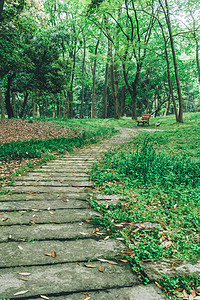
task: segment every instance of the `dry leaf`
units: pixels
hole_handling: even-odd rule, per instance
[[[28,279],[24,278],[18,278],[20,277],[16,278],[19,280],[28,281]]]
[[[5,221],[8,220],[8,217],[6,217],[1,220],[1,221]]]
[[[128,263],[128,261],[126,260],[120,260],[121,262]]]
[[[96,259],[102,262],[107,262],[107,260],[106,259],[102,259],[98,258],[100,259]]]
[[[91,222],[93,220],[86,220],[87,223]]]
[[[192,296],[195,297],[196,297],[196,293],[195,290],[191,290],[193,291],[190,291]]]
[[[108,260],[107,262],[110,264],[114,265],[118,265],[118,263],[113,261]]]
[[[93,265],[86,265],[85,263],[85,267],[91,268],[95,268],[95,266]]]
[[[183,296],[184,298],[188,298],[189,296],[186,290],[184,288],[183,292]]]
[[[129,295],[126,299],[126,300],[130,300],[130,299]]]
[[[52,257],[55,258],[57,256],[56,251],[53,251],[51,254]]]
[[[159,283],[155,281],[155,284],[161,289],[162,288],[160,284]]]
[[[89,300],[90,298],[91,297],[87,294],[84,296],[86,297],[84,298]]]
[[[27,273],[26,272],[22,273],[18,273],[18,274],[23,276],[27,276],[31,275],[31,273]]]
[[[105,271],[104,270],[104,267],[103,266],[99,266],[98,270],[101,272]]]
[[[109,236],[107,236],[103,239],[106,240],[110,239],[109,238]]]
[[[28,290],[24,290],[26,291],[21,291],[14,294],[14,296],[21,295],[22,295],[28,292]]]
[[[52,253],[45,253],[46,256],[50,256],[54,258],[57,256],[56,251],[52,251]]]
[[[22,250],[24,249],[22,247],[18,245],[18,247],[21,251]]]
[[[48,296],[40,295],[40,297],[44,299],[49,300],[51,298],[46,297]]]

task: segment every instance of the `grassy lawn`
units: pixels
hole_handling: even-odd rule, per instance
[[[97,185],[97,191],[101,193],[123,195],[124,199],[118,206],[110,205],[109,208],[94,201],[93,206],[104,214],[99,224],[110,229],[112,235],[123,238],[132,251],[133,265],[134,270],[140,270],[140,262],[147,260],[174,259],[184,259],[190,261],[194,261],[200,258],[200,239],[199,235],[200,223],[200,155],[200,114],[195,114],[186,114],[184,118],[185,124],[175,124],[173,116],[164,118],[152,119],[152,124],[161,123],[159,128],[165,131],[147,132],[140,132],[138,136],[127,145],[111,150],[100,163],[95,165],[92,172],[92,177]],[[188,277],[164,278],[160,283],[170,294],[172,298],[176,297],[174,292],[175,288],[186,289],[189,294],[194,288],[199,293],[200,277],[191,277],[188,273]],[[145,222],[157,224],[153,230],[144,229],[140,230],[135,229],[134,224]]]

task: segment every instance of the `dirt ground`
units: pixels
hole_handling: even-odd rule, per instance
[[[38,140],[47,139],[66,137],[72,137],[75,135],[73,131],[69,129],[60,126],[54,123],[49,121],[45,122],[39,121],[35,121],[31,122],[27,120],[23,120],[7,119],[5,120],[0,120],[0,143],[5,143],[19,140],[20,141],[34,139]]]

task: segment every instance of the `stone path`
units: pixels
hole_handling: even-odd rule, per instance
[[[1,227],[0,234],[0,299],[45,299],[64,300],[87,299],[110,300],[114,299],[127,300],[161,300],[166,298],[154,284],[142,286],[128,264],[121,262],[117,264],[108,263],[105,259],[114,261],[117,256],[125,247],[119,240],[105,239],[106,232],[95,232],[93,225],[90,221],[93,216],[99,217],[98,213],[92,210],[88,204],[89,194],[92,184],[89,179],[89,171],[94,161],[112,146],[127,142],[136,135],[136,131],[129,129],[122,129],[120,134],[91,146],[80,149],[73,153],[51,162],[17,179],[15,187],[11,186],[6,188],[10,192],[6,195],[0,195],[0,223]]]

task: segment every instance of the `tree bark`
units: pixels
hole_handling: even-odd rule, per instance
[[[24,96],[24,100],[23,104],[22,109],[19,115],[20,118],[24,117],[26,105],[27,105],[28,98],[29,94],[27,90]]]
[[[107,117],[107,108],[108,92],[107,93],[108,86],[108,71],[109,67],[108,64],[108,60],[107,60],[105,72],[104,90],[103,101],[103,118],[106,119]]]
[[[123,86],[121,92],[121,103],[120,110],[120,114],[123,118],[124,115],[125,103],[125,86]]]
[[[0,22],[3,17],[2,15],[3,11],[4,4],[5,0],[0,0]]]
[[[81,99],[81,105],[80,114],[80,118],[83,118],[83,110],[84,98],[85,94],[84,96],[85,83],[84,81],[85,77],[84,79],[85,67],[86,51],[86,41],[84,36],[83,40],[84,42],[84,51],[83,56],[82,71],[82,84]]]
[[[9,119],[14,117],[13,109],[11,103],[10,98],[11,86],[12,80],[14,76],[14,73],[12,76],[8,76],[7,81],[7,88],[5,98],[6,108],[8,116]]]
[[[99,38],[96,44],[95,51],[95,55],[93,69],[93,81],[92,94],[92,98],[91,113],[91,118],[95,118],[95,82],[96,78],[95,77],[96,71],[97,55],[98,48],[100,40]]]
[[[1,119],[5,119],[5,114],[4,101],[2,91],[0,86],[0,99],[1,113]]]
[[[200,68],[199,53],[199,40],[197,38],[195,32],[194,35],[196,46],[195,50],[196,52],[196,62],[198,75],[199,89],[200,91]]]
[[[176,82],[178,95],[179,103],[179,109],[177,122],[183,123],[183,104],[181,90],[179,76],[177,62],[176,56],[174,43],[172,31],[171,27],[171,23],[170,19],[168,3],[167,0],[165,0],[165,4],[166,10],[164,10],[165,17],[168,29],[170,40],[172,53],[174,66]]]

